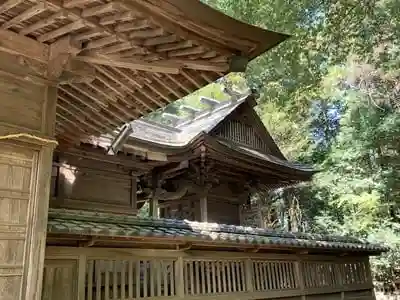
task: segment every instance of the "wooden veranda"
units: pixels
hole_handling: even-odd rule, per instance
[[[45,267],[43,300],[57,299],[61,300],[80,299],[94,300],[111,299],[231,299],[316,299],[373,299],[373,287],[368,258],[295,255],[217,252],[203,251],[146,250],[124,249],[72,248],[50,247],[47,251]]]

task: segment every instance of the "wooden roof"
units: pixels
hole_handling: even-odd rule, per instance
[[[117,1],[95,0],[48,0],[44,1],[26,0],[6,0],[0,6],[0,50],[22,58],[19,62],[37,76],[30,76],[39,84],[59,85],[57,112],[57,135],[60,140],[72,142],[88,135],[112,132],[115,128],[168,104],[202,87],[234,69],[241,68],[250,60],[284,40],[286,36],[242,23],[218,12],[196,0],[121,0]]]
[[[309,166],[294,162],[289,162],[283,155],[265,127],[255,113],[251,115],[253,125],[259,125],[262,135],[265,139],[265,144],[269,150],[255,149],[250,146],[220,137],[214,134],[214,130],[227,121],[236,113],[242,110],[254,112],[253,108],[255,104],[254,95],[250,94],[236,100],[220,102],[211,110],[200,111],[187,120],[184,119],[174,126],[169,126],[144,119],[136,120],[130,123],[129,130],[122,130],[119,136],[115,138],[111,135],[103,135],[99,138],[93,137],[87,140],[87,143],[98,146],[106,150],[109,149],[117,155],[118,151],[139,156],[147,159],[147,163],[157,161],[160,165],[200,158],[203,145],[207,149],[207,158],[224,163],[225,168],[229,166],[234,169],[253,174],[253,176],[262,178],[263,183],[272,182],[271,175],[276,179],[279,184],[290,184],[301,181],[309,181],[316,171]],[[261,125],[256,122],[260,121]]]

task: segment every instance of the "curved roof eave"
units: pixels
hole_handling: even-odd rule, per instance
[[[246,53],[250,60],[256,57],[279,44],[291,36],[289,35],[275,32],[242,22],[227,15],[197,0],[164,0],[158,6],[165,12],[158,12],[167,18],[171,22],[178,24],[186,29],[194,32],[198,32],[198,23],[204,26],[203,37],[213,41],[213,43],[236,50],[233,46],[242,42],[246,44],[246,41],[256,44],[256,47]]]
[[[282,160],[278,158],[266,154],[262,154],[263,157],[251,153],[247,151],[243,150],[236,146],[232,145],[231,146],[225,143],[221,143],[218,139],[213,139],[209,137],[207,139],[207,144],[217,151],[222,152],[226,155],[228,153],[236,159],[242,160],[248,162],[249,158],[251,158],[251,164],[261,166],[265,166],[266,161],[271,165],[289,171],[289,173],[284,171],[283,173],[288,175],[289,174],[293,176],[299,176],[303,178],[300,180],[311,179],[312,175],[316,173],[316,171],[306,166],[301,166],[291,162]]]

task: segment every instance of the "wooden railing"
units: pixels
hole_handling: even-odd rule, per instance
[[[236,254],[228,252],[205,252],[193,251],[189,252],[175,251],[89,248],[63,248],[53,247],[47,249],[44,277],[43,299],[72,300],[116,300],[149,299],[191,299],[216,298],[255,299],[302,296],[335,293],[341,298],[341,292],[366,291],[369,296],[361,297],[365,299],[372,299],[372,283],[369,267],[368,257],[352,257],[340,258],[325,256],[301,256],[266,254],[250,254],[246,253]]]

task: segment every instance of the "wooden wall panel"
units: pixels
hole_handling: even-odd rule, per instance
[[[29,210],[28,209],[29,203],[33,193],[31,183],[31,179],[34,161],[36,156],[35,151],[5,144],[0,144],[0,291],[1,299],[6,300],[13,300],[19,298],[24,267],[24,254]]]
[[[160,218],[176,219],[180,219],[195,220],[195,204],[193,200],[185,198],[182,199],[177,201],[167,201],[161,205],[160,204],[161,210]]]
[[[8,76],[0,76],[0,92],[1,96],[0,107],[0,118],[1,122],[35,130],[40,130],[42,122],[42,112],[43,98],[45,87],[19,81]],[[29,99],[29,101],[25,100]]]
[[[59,175],[58,179],[54,179],[53,190],[52,194],[56,199],[50,202],[52,206],[67,208],[120,213],[135,213],[131,206],[131,190],[132,178],[128,171],[117,171],[117,166],[82,158],[80,161],[73,160],[67,162],[59,167]],[[59,180],[58,189],[55,191],[57,182]]]
[[[69,182],[66,180],[65,184],[67,185],[66,190],[66,197],[73,199],[109,204],[124,205],[129,206],[130,200],[130,185],[131,183],[129,178],[123,178],[111,173],[107,176],[99,174],[94,171],[88,170],[82,171],[76,170],[75,182]]]
[[[208,197],[208,222],[235,225],[240,225],[239,210],[239,206],[231,203],[218,201],[212,198],[213,197]]]
[[[77,291],[77,260],[46,260],[45,263],[43,278],[43,287],[42,300],[51,300],[55,299],[60,300],[67,300],[76,299]]]
[[[47,86],[40,83],[24,80],[25,76],[20,76],[18,80],[16,74],[27,74],[32,71],[27,65],[21,64],[17,57],[0,52],[0,134],[3,138],[0,142],[0,298],[6,300],[39,300],[41,295],[41,289],[46,233],[51,171],[51,160],[55,143],[43,141],[54,136],[56,110],[56,88]],[[28,136],[35,136],[43,139],[36,139]]]

